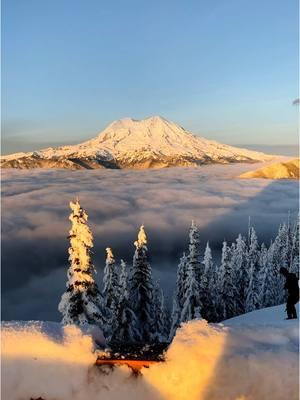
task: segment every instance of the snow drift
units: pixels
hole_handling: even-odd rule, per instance
[[[185,324],[178,330],[175,338],[166,354],[166,362],[157,364],[142,370],[142,375],[135,377],[127,367],[118,367],[113,370],[93,366],[96,356],[93,352],[93,341],[91,335],[73,326],[68,326],[60,330],[51,329],[51,324],[42,323],[20,325],[12,323],[2,324],[2,398],[6,400],[22,400],[41,397],[46,400],[123,399],[164,400],[267,400],[298,399],[298,321],[284,321],[284,305],[254,312],[226,321],[222,324],[210,325],[203,320],[195,320]]]

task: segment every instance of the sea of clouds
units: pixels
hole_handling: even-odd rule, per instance
[[[89,215],[89,223],[94,235],[94,262],[98,271],[97,280],[101,281],[105,260],[105,247],[112,247],[117,259],[123,258],[130,264],[134,250],[133,243],[140,225],[144,223],[149,239],[149,252],[155,278],[160,280],[169,302],[174,284],[178,260],[187,245],[189,226],[193,218],[199,225],[203,252],[208,239],[212,248],[215,259],[219,259],[221,243],[225,238],[229,241],[234,240],[239,232],[246,234],[249,216],[258,233],[260,241],[270,242],[280,223],[287,220],[288,212],[295,219],[298,206],[298,187],[295,181],[246,180],[238,179],[238,175],[259,165],[236,164],[223,166],[217,165],[198,168],[180,168],[141,171],[123,170],[91,170],[87,171],[35,170],[26,171],[2,170],[2,320],[21,319],[59,320],[57,305],[65,287],[66,276],[69,221],[69,201],[78,198]]]

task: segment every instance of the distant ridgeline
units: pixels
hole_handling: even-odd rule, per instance
[[[251,178],[274,179],[299,179],[300,165],[300,158],[291,160],[285,162],[275,163],[253,171],[249,171],[240,175],[240,178],[251,179]]]
[[[68,271],[67,290],[62,296],[59,306],[65,324],[94,324],[101,327],[109,343],[155,343],[171,341],[181,323],[197,318],[203,318],[210,322],[218,322],[254,310],[283,303],[285,296],[282,279],[279,273],[279,268],[284,267],[297,274],[299,269],[299,217],[295,223],[280,224],[276,238],[267,246],[263,243],[259,245],[254,226],[249,226],[247,238],[239,234],[234,243],[223,242],[221,264],[214,263],[208,242],[204,254],[200,253],[200,240],[198,228],[193,221],[189,233],[189,246],[182,256],[178,266],[176,286],[174,293],[172,313],[169,313],[164,304],[164,296],[158,282],[153,281],[151,269],[148,259],[147,238],[144,227],[141,225],[135,245],[135,251],[132,264],[127,266],[123,260],[117,263],[110,247],[106,249],[107,255],[101,292],[94,278],[95,270],[91,258],[91,250],[93,246],[93,236],[87,224],[88,216],[78,201],[70,203],[71,213],[69,218],[71,222],[69,256],[70,265]]]

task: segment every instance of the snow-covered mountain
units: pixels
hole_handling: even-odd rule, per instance
[[[283,162],[272,164],[254,171],[249,171],[239,176],[242,178],[249,179],[253,178],[274,179],[299,179],[300,163],[300,159],[294,159],[287,162]]]
[[[116,121],[111,124],[95,138],[76,145],[49,148],[38,151],[26,153],[17,153],[1,157],[1,168],[19,168],[23,169],[38,168],[92,169],[101,168],[159,168],[175,166],[197,166],[210,163],[224,163],[266,161],[275,157],[266,154],[225,145],[193,134],[176,124],[158,116],[154,116],[143,120],[136,120],[127,118]]]

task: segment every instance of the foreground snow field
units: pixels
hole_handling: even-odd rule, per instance
[[[96,357],[93,351],[93,339],[89,332],[83,332],[75,326],[67,326],[63,328],[57,323],[23,323],[11,322],[2,324],[2,400],[27,400],[41,397],[46,400],[127,399],[156,400],[160,399],[185,400],[298,400],[298,320],[285,321],[284,305],[257,311],[225,321],[221,324],[209,325],[203,320],[195,320],[183,325],[178,331],[166,355],[166,362],[157,364],[142,370],[142,375],[136,377],[126,366],[104,370],[93,365]],[[97,340],[102,342],[101,333],[97,331]]]

